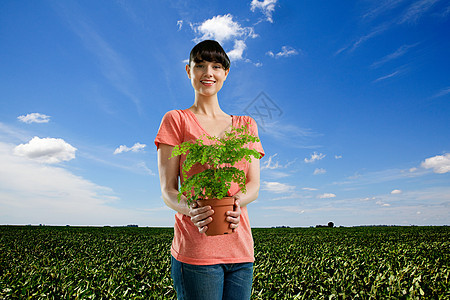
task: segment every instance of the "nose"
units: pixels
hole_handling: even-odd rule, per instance
[[[212,77],[213,75],[213,66],[207,66],[205,69],[205,76],[207,76]]]

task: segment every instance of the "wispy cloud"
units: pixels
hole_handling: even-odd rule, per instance
[[[399,6],[403,2],[405,2],[405,0],[387,0],[382,2],[380,1],[375,1],[375,7],[370,9],[370,11],[366,12],[362,17],[362,19],[369,20],[373,19],[379,16],[380,15],[387,13],[393,10]]]
[[[326,170],[322,168],[316,168],[313,173],[313,175],[318,175],[325,174],[326,172]]]
[[[107,78],[111,85],[133,102],[139,113],[142,113],[141,102],[139,98],[136,94],[135,82],[136,80],[132,70],[125,58],[120,55],[107,41],[99,32],[94,29],[94,25],[85,17],[76,4],[65,2],[55,3],[55,9],[73,32],[77,35],[86,49],[93,54],[100,63],[102,73]]]
[[[370,32],[368,34],[364,35],[357,39],[350,48],[349,51],[351,52],[358,48],[359,47],[365,42],[374,37],[379,35],[389,29],[390,25],[389,23],[385,23],[380,25],[375,28]]]
[[[277,58],[294,56],[299,54],[299,51],[296,49],[292,47],[288,46],[282,46],[282,50],[276,53],[275,53],[272,51],[268,51],[266,54],[271,57]]]
[[[343,47],[336,51],[334,55],[338,55],[342,53],[347,51],[349,52],[353,52],[365,42],[370,39],[381,34],[387,30],[390,26],[389,22],[380,25],[371,30],[370,32],[360,37],[349,45]]]
[[[19,120],[22,122],[29,124],[34,123],[48,123],[50,120],[50,116],[44,114],[38,113],[29,113],[31,114],[23,115],[19,116],[18,119]]]
[[[431,9],[431,7],[435,4],[441,0],[418,0],[420,1],[416,1],[409,6],[400,18],[398,22],[400,24],[402,24],[408,22],[415,22],[424,14]]]
[[[396,70],[398,71],[395,71],[391,73],[380,77],[374,80],[373,83],[379,82],[399,75],[402,73],[400,70]]]
[[[268,159],[263,163],[262,164],[261,170],[266,169],[274,170],[275,169],[284,169],[288,167],[294,163],[296,161],[294,160],[290,161],[285,164],[284,165],[280,164],[278,160],[276,162],[274,159],[277,155],[278,157],[278,153],[276,153],[268,157]]]
[[[352,189],[363,186],[404,179],[409,178],[413,178],[422,176],[431,173],[422,168],[410,168],[408,169],[389,169],[378,171],[369,172],[362,174],[357,173],[357,174],[349,177],[343,181],[335,182],[332,184],[341,185],[347,185],[352,187]]]
[[[279,211],[283,211],[293,213],[301,214],[305,213],[305,210],[298,206],[265,206],[267,207],[262,207],[262,209],[267,210]]]
[[[180,31],[182,29],[183,25],[183,20],[178,20],[177,23],[178,31]]]
[[[450,94],[450,87],[448,87],[441,89],[441,90],[432,96],[431,98],[436,98],[445,96],[449,94]]]
[[[372,68],[376,68],[390,61],[398,58],[404,55],[412,48],[418,45],[420,43],[414,43],[416,44],[408,45],[404,45],[400,47],[395,51],[393,53],[389,54],[378,60],[374,62],[371,66]]]
[[[313,152],[315,153],[311,154],[310,158],[305,158],[304,161],[306,163],[312,163],[319,160],[322,160],[326,155],[321,153]]]
[[[146,144],[136,143],[131,147],[128,147],[124,145],[120,145],[119,147],[115,149],[114,154],[114,155],[119,154],[125,152],[138,152],[144,150],[144,149],[146,146]]]
[[[316,148],[320,146],[314,145],[308,145],[310,138],[321,136],[321,134],[315,132],[311,129],[307,128],[302,128],[294,124],[290,124],[284,123],[280,121],[275,121],[269,122],[270,120],[264,123],[263,129],[264,133],[269,135],[274,138],[284,143],[296,148]],[[295,137],[296,143],[293,144],[292,141]]]
[[[261,189],[263,190],[275,193],[286,193],[291,192],[295,190],[295,186],[293,186],[286,184],[278,182],[271,182],[263,181]]]
[[[410,24],[414,24],[424,15],[429,12],[436,3],[441,0],[416,0],[406,8],[402,9],[400,13],[396,14],[387,21],[381,24],[377,25],[371,30],[357,39],[349,45],[343,47],[336,51],[335,56],[346,51],[350,52],[354,51],[367,41],[381,34],[395,26],[407,23]],[[380,4],[376,2],[378,6],[362,16],[362,19],[372,20],[379,15],[389,12],[391,12],[402,4],[403,0],[388,0]]]
[[[322,194],[317,196],[317,198],[321,199],[325,199],[334,198],[336,197],[336,195],[332,193],[324,193]]]
[[[273,19],[272,16],[275,9],[275,6],[278,0],[266,0],[260,1],[256,0],[252,0],[251,5],[251,11],[253,12],[258,9],[262,11],[262,12],[266,17],[267,21],[273,23]]]

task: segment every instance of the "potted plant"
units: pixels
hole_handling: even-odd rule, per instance
[[[183,194],[186,196],[189,207],[193,202],[197,202],[199,206],[204,206],[209,205],[214,209],[213,221],[208,225],[207,236],[230,233],[232,232],[226,219],[226,212],[234,209],[234,199],[228,193],[232,182],[237,183],[242,192],[246,193],[246,177],[244,172],[233,165],[244,159],[251,163],[252,156],[257,159],[261,159],[261,155],[257,150],[246,147],[248,143],[259,142],[259,138],[251,134],[249,130],[250,123],[237,127],[232,126],[230,131],[225,133],[222,138],[204,135],[194,141],[188,141],[174,147],[170,158],[186,154],[186,158],[182,167],[182,171],[184,180],[180,187],[178,195],[178,202]],[[204,165],[206,169],[188,178],[186,173],[196,164]],[[205,139],[212,141],[210,144],[204,144]]]

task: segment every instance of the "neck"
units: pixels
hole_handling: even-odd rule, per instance
[[[218,100],[217,94],[214,95],[209,97],[208,97],[200,95],[196,95],[194,103],[190,108],[194,113],[199,114],[210,116],[214,116],[219,115],[224,113],[221,109]]]

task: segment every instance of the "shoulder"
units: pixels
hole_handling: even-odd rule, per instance
[[[165,114],[163,117],[163,121],[170,121],[181,122],[183,118],[184,119],[186,113],[184,110],[180,110],[176,109],[178,110],[171,110],[165,113]]]
[[[240,125],[246,124],[250,124],[250,127],[257,127],[257,124],[255,120],[250,116],[245,115],[243,116],[235,116],[237,121],[236,123]]]

